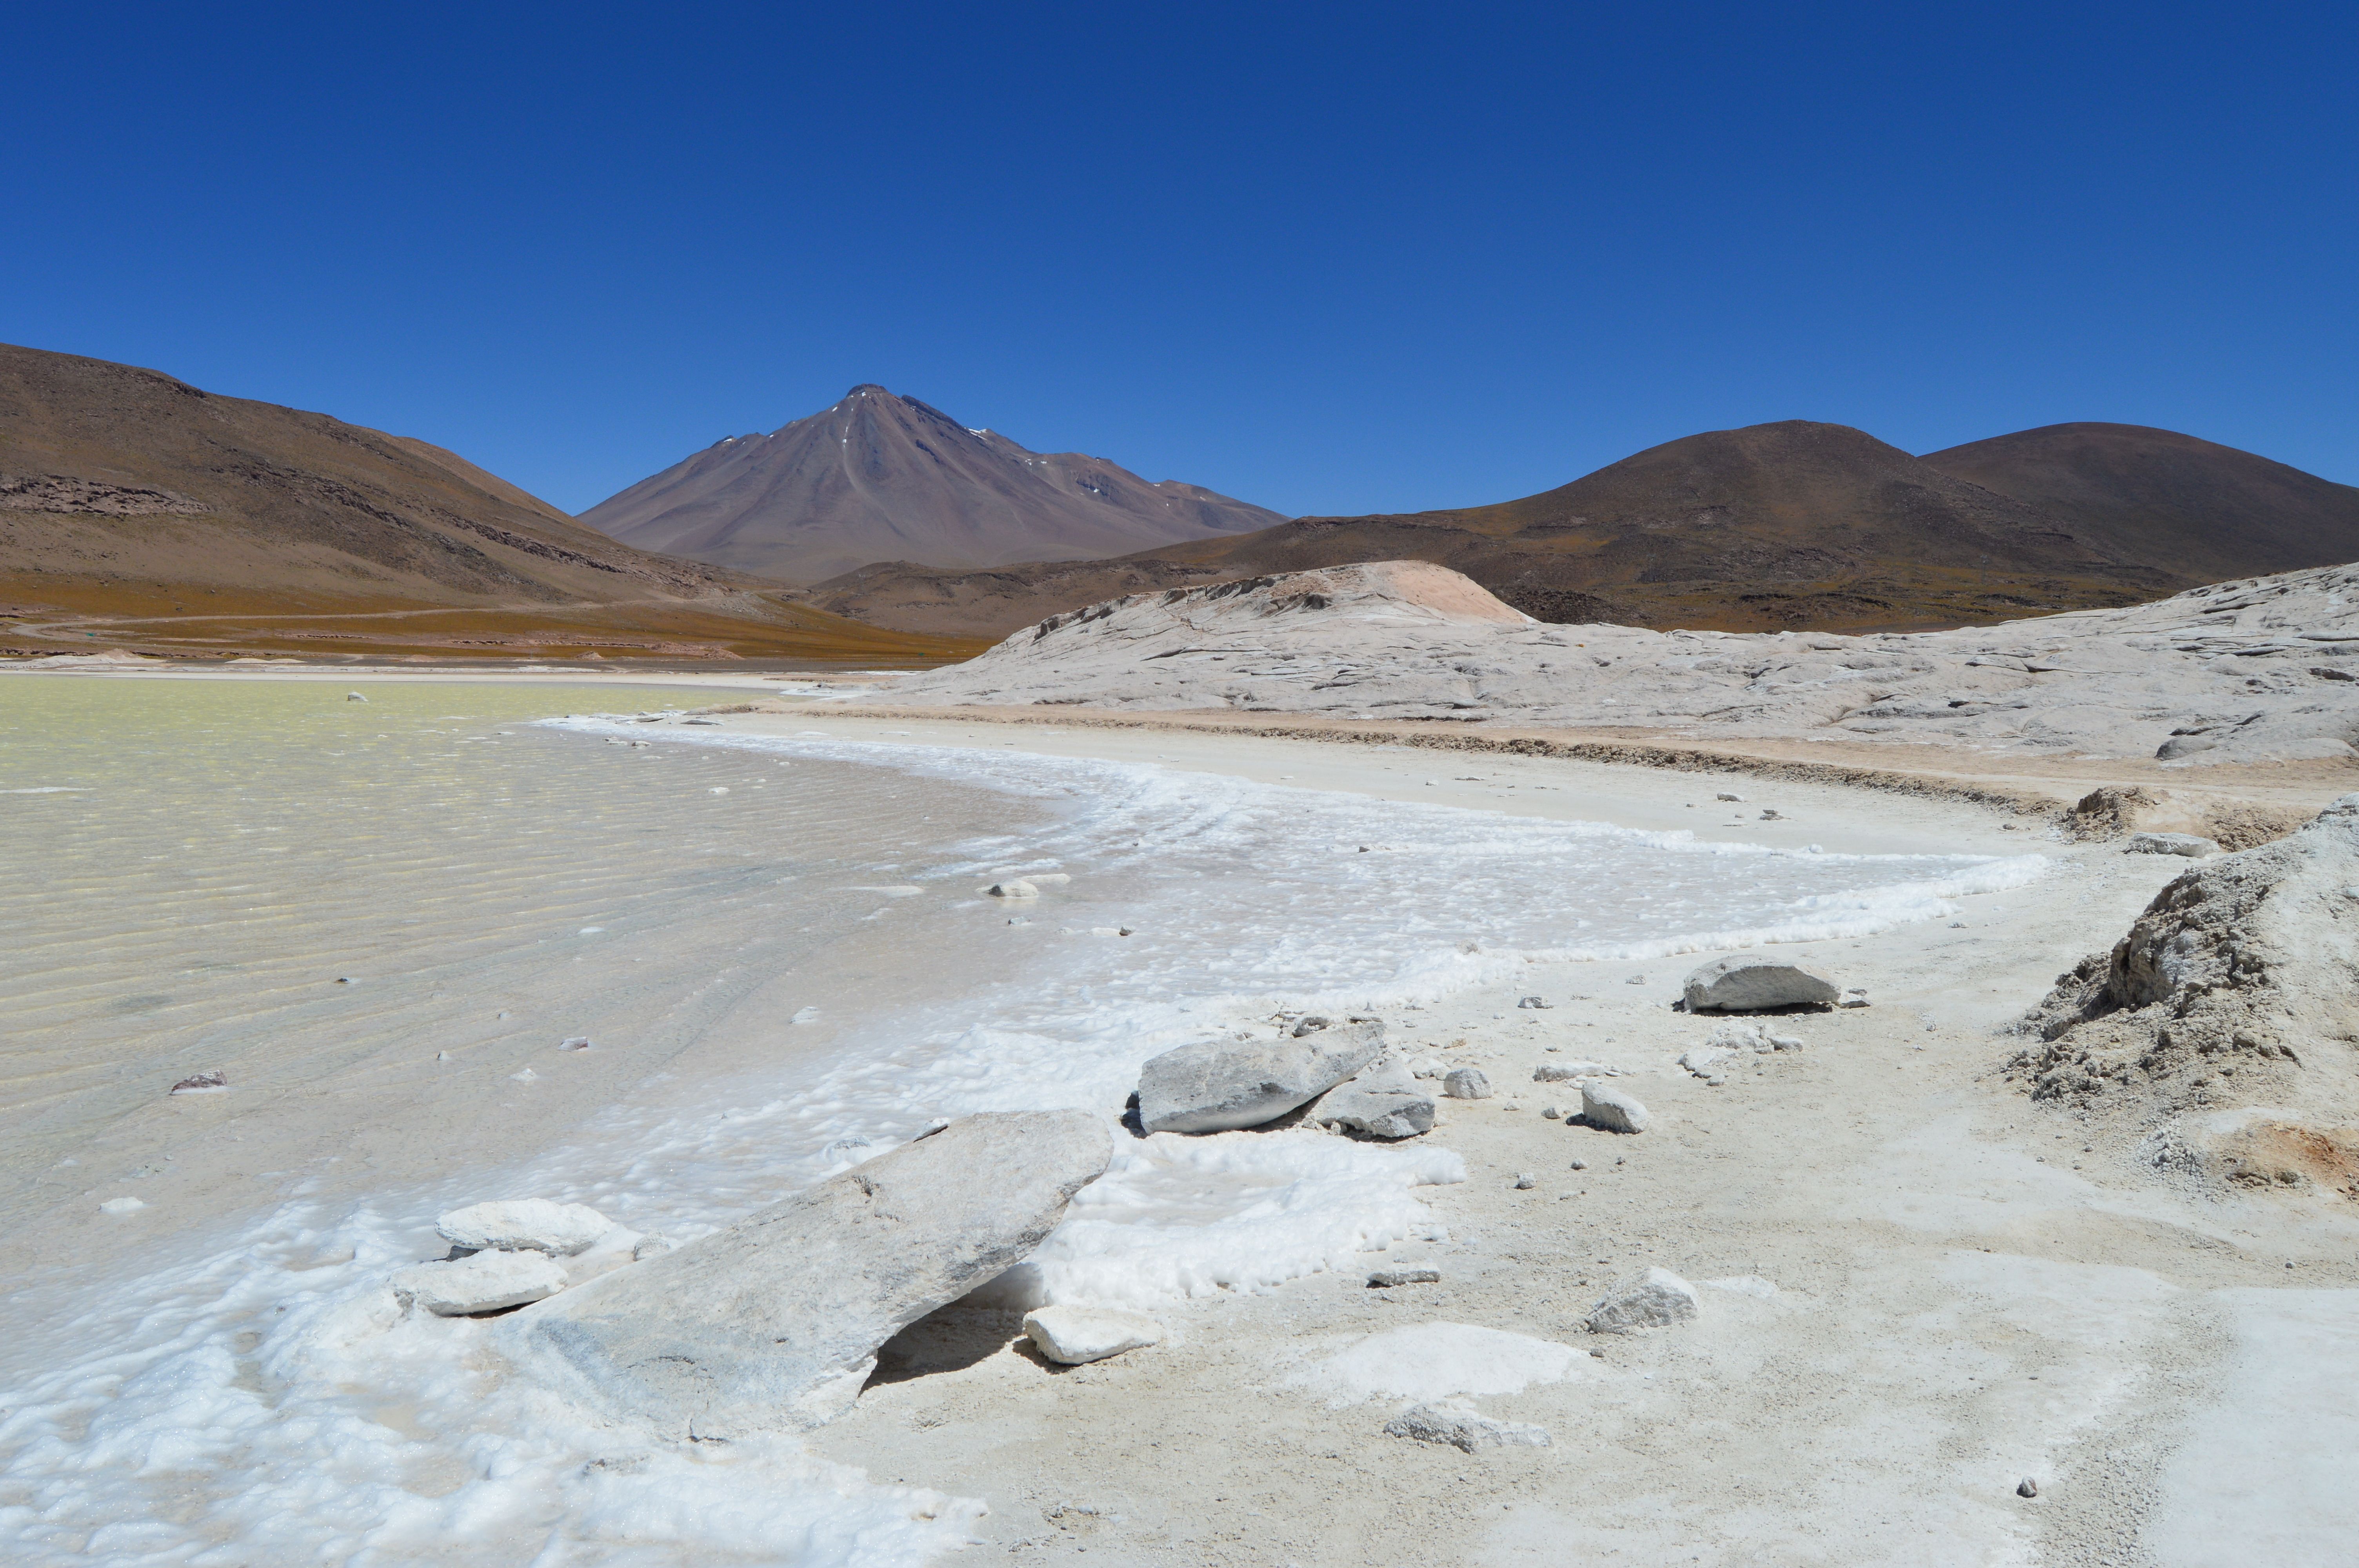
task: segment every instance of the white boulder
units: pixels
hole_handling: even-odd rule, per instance
[[[1696,1317],[1697,1293],[1688,1281],[1659,1267],[1648,1269],[1644,1275],[1617,1286],[1593,1305],[1584,1323],[1590,1332],[1620,1334],[1669,1325]]]
[[[1383,1023],[1370,1020],[1283,1038],[1207,1041],[1181,1046],[1149,1060],[1143,1067],[1137,1091],[1141,1126],[1148,1132],[1203,1133],[1260,1126],[1304,1105],[1364,1067],[1382,1049]]]
[[[519,1199],[481,1203],[445,1213],[438,1218],[438,1231],[456,1246],[475,1250],[528,1250],[570,1257],[585,1250],[614,1227],[611,1221],[592,1207],[541,1199]]]
[[[489,1250],[451,1260],[426,1262],[397,1271],[389,1281],[397,1299],[406,1307],[416,1306],[440,1316],[467,1315],[525,1304],[552,1296],[566,1288],[566,1269],[545,1252]]]
[[[1802,965],[1753,955],[1737,955],[1712,960],[1691,972],[1683,982],[1683,995],[1689,1011],[1758,1011],[1795,1005],[1825,1005],[1836,1002],[1843,990],[1829,978]]]
[[[1647,1108],[1632,1095],[1602,1083],[1582,1081],[1582,1118],[1593,1126],[1618,1132],[1641,1133],[1648,1128],[1650,1119]]]
[[[1159,1343],[1165,1335],[1160,1322],[1146,1314],[1118,1309],[1072,1305],[1053,1305],[1034,1310],[1023,1319],[1023,1328],[1041,1355],[1062,1364],[1084,1364]]]
[[[905,1327],[1022,1263],[1062,1217],[1072,1194],[1102,1174],[1112,1154],[1108,1126],[1097,1113],[1067,1111],[975,1114],[821,1182],[712,1235],[580,1285],[521,1326],[518,1358],[622,1417],[675,1435],[711,1438],[817,1426],[850,1407],[875,1366],[877,1348]]]
[[[1493,1091],[1486,1076],[1478,1067],[1462,1066],[1450,1071],[1444,1078],[1444,1093],[1450,1098],[1463,1099],[1490,1098]]]

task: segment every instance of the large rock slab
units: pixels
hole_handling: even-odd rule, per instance
[[[1796,1005],[1831,1005],[1842,995],[1842,989],[1825,975],[1799,964],[1752,955],[1737,955],[1712,960],[1691,972],[1683,982],[1683,995],[1689,1011],[1760,1011]]]
[[[533,1250],[563,1257],[582,1253],[613,1227],[613,1223],[592,1207],[539,1199],[488,1201],[445,1213],[438,1218],[439,1233],[457,1246],[476,1250]]]
[[[976,1114],[821,1183],[713,1235],[590,1281],[535,1314],[525,1331],[524,1354],[609,1411],[676,1435],[712,1437],[813,1427],[849,1407],[875,1366],[876,1349],[903,1328],[1021,1263],[1057,1224],[1073,1194],[1103,1173],[1112,1155],[1109,1128],[1091,1111]]]
[[[1212,1132],[1259,1126],[1296,1109],[1356,1073],[1381,1052],[1384,1025],[1370,1020],[1321,1029],[1299,1036],[1202,1042],[1181,1046],[1149,1060],[1143,1068],[1138,1091],[1140,1123],[1147,1132]]]
[[[1323,1126],[1338,1126],[1373,1137],[1396,1140],[1424,1134],[1433,1127],[1436,1110],[1433,1096],[1421,1085],[1406,1061],[1386,1057],[1370,1065],[1321,1098],[1311,1114]]]
[[[397,1271],[388,1282],[404,1307],[416,1306],[440,1316],[465,1315],[509,1308],[543,1300],[565,1289],[566,1269],[545,1252],[492,1250],[452,1260],[427,1262]]]

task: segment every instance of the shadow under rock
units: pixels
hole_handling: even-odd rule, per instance
[[[1022,1311],[971,1305],[962,1302],[949,1304],[910,1325],[878,1349],[876,1366],[864,1388],[873,1388],[971,1367],[1001,1351],[1023,1336]]]

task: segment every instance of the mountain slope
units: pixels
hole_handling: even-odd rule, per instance
[[[0,609],[16,648],[114,642],[164,648],[279,647],[542,654],[571,647],[612,656],[738,656],[753,653],[858,657],[940,657],[945,652],[922,640],[843,623],[777,599],[775,584],[624,546],[444,449],[288,407],[212,395],[152,370],[0,344]]]
[[[2065,523],[2080,537],[2119,557],[2164,562],[2203,581],[2359,560],[2359,489],[2328,481],[2257,455],[2167,430],[2104,423],[2072,423],[2036,428],[1927,454],[1925,465],[1992,491]]]
[[[1411,558],[1450,567],[1539,619],[1746,631],[1810,628],[1883,630],[1985,622],[2042,611],[2125,604],[2189,587],[2199,579],[2096,544],[2037,507],[1943,471],[1848,426],[1790,421],[1696,435],[1650,449],[1542,494],[1487,506],[1410,514],[1299,519],[1253,535],[1176,546],[1085,566],[1026,565],[966,578],[897,566],[839,578],[807,595],[810,603],[879,623],[979,634],[1011,630],[1042,614],[1119,594],[1373,560]]]
[[[1150,483],[1111,462],[1077,454],[1035,454],[995,432],[969,429],[921,402],[867,384],[853,388],[838,405],[768,434],[729,438],[590,509],[580,520],[625,543],[791,580],[812,582],[874,561],[903,559],[951,569],[1108,556],[1266,527],[1281,515],[1179,481]]]

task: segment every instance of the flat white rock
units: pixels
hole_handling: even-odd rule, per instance
[[[541,1199],[517,1199],[481,1203],[445,1213],[438,1218],[438,1231],[456,1246],[481,1250],[529,1250],[568,1257],[585,1250],[614,1227],[611,1221],[592,1207]]]
[[[566,1288],[566,1270],[547,1253],[535,1251],[482,1251],[459,1260],[422,1263],[397,1271],[389,1281],[396,1296],[405,1306],[416,1305],[438,1316],[466,1315],[525,1304],[552,1296]]]
[[[1073,1305],[1053,1305],[1034,1310],[1023,1319],[1023,1327],[1041,1355],[1063,1364],[1084,1364],[1159,1343],[1165,1335],[1159,1321],[1139,1313],[1110,1308]]]

